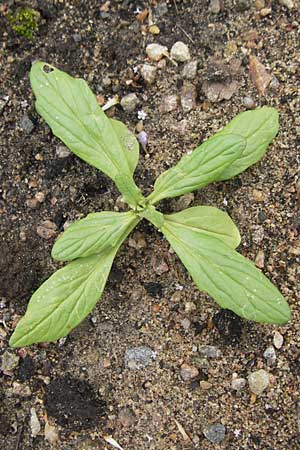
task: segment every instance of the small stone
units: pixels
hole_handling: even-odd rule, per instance
[[[137,250],[148,247],[147,246],[147,243],[142,233],[138,232],[135,232],[128,240],[128,245],[132,248],[133,248]]]
[[[265,67],[255,56],[251,55],[250,54],[249,61],[249,67],[250,77],[252,82],[256,87],[260,95],[265,95],[266,90],[270,83],[272,79],[272,77],[267,71]]]
[[[190,328],[191,324],[190,320],[187,318],[186,318],[182,320],[181,323],[182,327],[187,331]]]
[[[189,313],[196,310],[197,308],[195,304],[196,303],[191,302],[187,302],[186,304],[185,302],[185,312],[188,313]]]
[[[243,103],[245,107],[249,110],[256,108],[255,107],[255,103],[253,99],[251,97],[247,96],[243,98]]]
[[[28,134],[29,134],[33,131],[34,127],[34,125],[32,121],[30,119],[28,115],[29,114],[25,114],[21,120],[20,124],[20,128],[21,128]]]
[[[196,76],[197,74],[197,67],[198,63],[195,59],[194,61],[191,61],[184,65],[182,73],[183,78],[185,78],[189,80],[193,80]]]
[[[201,355],[206,357],[210,359],[220,358],[222,354],[221,349],[220,351],[217,347],[209,345],[201,345],[203,346],[199,346],[198,351]]]
[[[158,26],[156,25],[151,25],[149,28],[149,32],[154,35],[158,35],[160,32],[160,30]]]
[[[32,199],[27,199],[26,202],[26,206],[32,209],[34,209],[38,207],[39,205],[39,201],[35,198],[30,198]]]
[[[36,412],[35,408],[32,407],[30,410],[31,415],[30,419],[31,435],[32,437],[36,437],[39,433],[41,429],[41,426],[38,418]]]
[[[284,340],[282,335],[277,331],[275,331],[273,338],[273,343],[275,347],[275,348],[279,349],[281,348],[283,344],[283,340]]]
[[[294,4],[293,0],[279,0],[279,3],[284,6],[285,6],[289,9],[290,9],[294,8]]]
[[[189,206],[191,205],[191,204],[194,200],[194,195],[193,193],[189,193],[179,197],[179,198],[176,202],[175,207],[175,211],[180,211],[185,209]]]
[[[270,346],[264,351],[263,356],[267,361],[268,365],[273,365],[276,361],[276,354],[275,350],[273,346]]]
[[[6,372],[7,371],[11,371],[17,367],[19,363],[19,359],[21,359],[17,355],[8,351],[5,351],[2,356],[1,366],[1,370]]]
[[[71,154],[70,150],[65,146],[63,145],[58,145],[56,148],[56,154],[58,158],[65,158],[70,156]]]
[[[148,137],[147,133],[143,130],[138,133],[137,138],[139,142],[143,148],[145,150],[147,146],[148,142]]]
[[[271,80],[269,85],[269,89],[274,92],[274,91],[278,91],[279,87],[280,87],[280,83],[277,77],[275,76],[273,76]]]
[[[226,430],[224,425],[220,424],[214,424],[206,427],[203,431],[204,436],[211,442],[214,443],[219,443],[224,439]]]
[[[17,382],[13,382],[12,391],[13,394],[22,397],[28,397],[32,394],[31,393],[30,387],[22,383],[22,384]]]
[[[39,203],[43,203],[45,199],[45,194],[42,192],[38,192],[35,194],[35,198]]]
[[[237,0],[236,3],[236,7],[238,11],[242,12],[248,10],[252,5],[253,0]]]
[[[255,263],[256,267],[261,268],[261,269],[264,268],[265,262],[265,255],[263,250],[259,250],[257,254],[255,259]]]
[[[134,424],[136,420],[136,417],[132,409],[128,408],[125,407],[120,410],[118,414],[118,420],[124,428],[128,428]]]
[[[55,426],[50,425],[47,421],[45,424],[44,435],[46,441],[50,442],[50,444],[54,444],[58,442],[59,438],[58,432]]]
[[[255,189],[253,189],[252,194],[254,201],[259,202],[263,202],[265,200],[264,193],[262,191]]]
[[[199,375],[199,370],[195,367],[185,363],[181,366],[180,374],[183,381],[190,381],[195,378]]]
[[[251,232],[252,236],[252,239],[254,243],[259,244],[263,241],[264,237],[264,230],[263,226],[258,225],[254,225],[252,228]]]
[[[151,348],[144,346],[140,346],[138,347],[133,347],[126,350],[125,355],[125,367],[126,367],[133,370],[137,370],[142,369],[148,366],[151,362],[151,361],[156,359],[156,352],[154,352]]]
[[[265,0],[255,0],[255,8],[258,10],[260,10],[264,8],[265,6]]]
[[[262,17],[266,17],[268,15],[272,13],[272,8],[264,8],[260,10],[260,14]]]
[[[169,95],[164,97],[160,106],[160,111],[162,114],[170,112],[176,110],[178,107],[179,99],[178,95],[174,95]]]
[[[180,41],[178,41],[172,46],[170,54],[172,59],[173,59],[178,62],[184,62],[190,60],[190,54],[189,49],[187,45]]]
[[[209,11],[214,14],[218,14],[219,13],[221,9],[221,5],[220,0],[210,0],[209,7]]]
[[[146,83],[151,84],[153,84],[155,80],[157,71],[157,68],[153,66],[148,64],[144,64],[141,68],[141,74]]]
[[[146,48],[146,53],[149,58],[150,59],[154,61],[158,61],[168,52],[168,48],[159,44],[154,44],[149,44]]]
[[[199,384],[200,384],[200,388],[204,390],[210,390],[212,387],[213,386],[212,383],[209,382],[204,380],[201,380]]]
[[[123,109],[127,112],[132,112],[136,109],[140,102],[136,94],[134,93],[130,93],[122,98],[120,102],[121,105]]]
[[[112,83],[111,79],[107,76],[102,79],[102,83],[104,87],[109,87]]]
[[[248,377],[249,389],[250,387],[251,392],[257,395],[259,395],[268,387],[269,383],[269,374],[263,368],[259,370],[251,373]]]
[[[56,231],[57,227],[56,224],[48,220],[44,221],[37,227],[37,234],[44,239],[48,240],[49,239],[56,235]]]
[[[231,386],[233,390],[240,391],[246,386],[246,380],[243,378],[234,378],[231,383]]]
[[[194,85],[189,83],[190,84],[186,84],[182,87],[180,99],[182,108],[184,112],[188,112],[195,108],[196,106],[197,91],[195,86]]]
[[[75,43],[77,43],[81,42],[82,38],[82,37],[80,33],[74,33],[72,36],[73,39]]]

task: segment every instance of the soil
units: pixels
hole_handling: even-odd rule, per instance
[[[298,0],[290,10],[281,1],[221,0],[219,13],[212,13],[207,0],[157,1],[39,0],[25,1],[3,0],[0,5],[0,123],[1,213],[0,284],[0,356],[8,351],[20,358],[13,369],[0,371],[0,447],[8,450],[35,449],[110,449],[114,447],[103,438],[109,435],[125,450],[154,449],[300,450],[300,361],[299,288],[300,222],[299,149],[300,143],[299,50],[300,6]],[[288,300],[292,311],[292,320],[285,327],[267,326],[244,321],[227,311],[223,311],[206,295],[197,290],[184,268],[160,233],[145,222],[141,223],[119,252],[102,298],[90,316],[66,338],[55,344],[43,344],[17,350],[9,350],[8,340],[35,289],[61,265],[51,260],[51,246],[65,225],[93,211],[120,209],[119,193],[109,179],[73,155],[59,159],[56,148],[61,144],[34,109],[34,101],[28,78],[31,63],[39,58],[75,75],[85,78],[95,93],[107,99],[135,92],[142,101],[138,109],[148,113],[143,125],[149,141],[146,149],[141,148],[141,155],[135,178],[145,194],[150,191],[156,176],[246,108],[244,97],[251,97],[256,106],[269,105],[276,107],[280,114],[280,131],[262,161],[228,182],[213,184],[195,193],[190,205],[206,204],[216,206],[228,212],[240,229],[242,241],[239,251],[253,261],[261,250],[264,254],[264,272],[278,287]],[[182,63],[151,63],[158,66],[155,82],[148,86],[139,75],[140,64],[149,63],[145,50],[147,43],[156,42],[170,47],[179,39],[187,44],[193,60],[198,60],[198,73],[191,82],[197,89],[197,100],[191,111],[185,112],[180,107],[163,115],[159,109],[165,95],[180,94],[183,84]],[[213,57],[227,65],[234,58],[241,62],[236,90],[230,99],[209,101],[201,86],[215,76],[211,69]],[[12,32],[6,15],[20,6],[30,6],[40,13],[39,30],[31,41]],[[248,384],[240,393],[231,388],[232,377],[246,378],[252,372],[262,368],[270,373],[270,384],[260,397],[251,394]],[[125,366],[124,357],[127,348],[149,346],[157,355],[146,367],[137,371]],[[264,97],[252,83],[249,73],[249,55],[255,55],[273,77]],[[108,111],[134,131],[138,122],[137,111],[128,114],[119,105]],[[270,365],[262,353],[272,344],[275,331],[283,335],[283,347],[275,349],[277,360]],[[212,443],[203,432],[210,424],[223,424],[226,431],[220,443]],[[159,27],[159,35],[149,33],[147,17],[141,25],[136,13],[151,8],[154,23]],[[197,351],[198,345],[211,345],[219,349],[219,358],[203,361]],[[45,219],[55,224],[55,235],[47,240],[37,234],[37,228]],[[187,382],[182,379],[180,370],[183,363],[198,369],[198,375]],[[180,199],[162,201],[161,211],[180,210]],[[41,427],[37,434],[32,427],[32,407],[36,412]],[[44,436],[45,423],[53,426],[57,436]],[[24,129],[24,115],[32,126]]]

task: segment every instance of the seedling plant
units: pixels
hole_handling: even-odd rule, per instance
[[[71,225],[55,243],[52,250],[52,257],[59,261],[72,261],[45,281],[32,296],[25,315],[19,322],[10,340],[11,347],[18,347],[40,342],[51,342],[65,336],[89,314],[102,295],[113,261],[122,243],[141,220],[146,219],[159,229],[185,266],[198,288],[207,293],[223,308],[227,308],[246,319],[264,323],[284,324],[290,319],[290,312],[287,302],[278,290],[252,262],[235,251],[240,242],[240,234],[229,215],[219,209],[208,206],[195,206],[173,214],[164,214],[155,207],[161,200],[182,195],[201,188],[213,182],[231,179],[262,158],[269,144],[278,133],[278,113],[274,108],[266,107],[241,113],[220,131],[203,143],[190,154],[185,154],[176,165],[160,175],[155,182],[153,192],[145,198],[132,177],[139,159],[139,145],[134,135],[119,121],[107,117],[99,106],[93,93],[83,79],[76,79],[48,64],[35,61],[30,72],[30,80],[36,99],[36,109],[52,129],[53,133],[75,154],[104,173],[113,180],[129,207],[128,212],[114,212],[106,211],[93,213]]]

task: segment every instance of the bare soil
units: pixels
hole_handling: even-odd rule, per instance
[[[103,436],[111,435],[124,450],[155,449],[300,450],[300,352],[299,297],[300,215],[299,156],[300,137],[299,56],[300,4],[294,0],[294,9],[289,9],[278,1],[224,0],[219,13],[212,13],[206,0],[136,1],[56,0],[9,1],[0,3],[0,105],[0,168],[1,172],[0,209],[0,356],[8,351],[20,357],[14,369],[0,371],[0,447],[8,450],[43,449],[112,449]],[[227,311],[223,311],[206,295],[197,290],[184,268],[160,233],[143,221],[118,254],[102,299],[89,317],[63,341],[10,351],[8,340],[32,293],[59,265],[50,258],[51,246],[65,225],[93,211],[120,209],[119,193],[109,179],[73,155],[63,158],[57,157],[57,147],[61,144],[34,109],[34,101],[28,78],[31,63],[36,59],[44,60],[72,74],[86,79],[95,93],[106,99],[135,92],[142,101],[138,109],[148,113],[143,125],[149,140],[148,149],[142,150],[135,178],[145,194],[150,191],[156,176],[246,108],[244,96],[252,97],[256,106],[267,105],[276,107],[280,114],[280,131],[263,160],[233,180],[215,184],[195,193],[191,206],[202,204],[217,206],[228,212],[240,229],[242,241],[239,251],[253,261],[261,250],[264,254],[264,272],[285,295],[292,309],[292,320],[283,328],[243,321]],[[154,42],[170,47],[178,40],[185,42],[198,65],[197,75],[191,82],[197,89],[196,107],[184,113],[180,107],[166,114],[159,112],[164,95],[180,94],[184,83],[181,62],[176,66],[166,58],[166,64],[150,63],[158,67],[155,83],[147,85],[139,74],[139,66],[148,62],[145,50],[147,43]],[[238,77],[239,87],[230,99],[213,102],[208,100],[202,88],[204,81],[211,78],[210,65],[213,57],[228,63],[234,58],[242,63]],[[40,12],[40,28],[32,41],[16,35],[9,26],[7,12],[25,4]],[[270,373],[270,384],[260,397],[250,393],[248,384],[241,392],[232,391],[232,376],[245,377],[261,367]],[[255,55],[275,79],[262,97],[249,77],[249,54]],[[143,369],[135,370],[125,367],[124,357],[126,349],[144,345],[156,352],[156,359]],[[272,344],[275,330],[283,335],[283,346],[276,351],[277,360],[270,366],[262,353]],[[108,112],[134,130],[138,122],[137,111],[128,114],[119,105]],[[202,432],[209,424],[224,424],[226,436],[217,444],[210,442]],[[160,29],[159,35],[150,34],[147,17],[142,25],[137,19],[137,9],[151,8],[154,22]],[[221,356],[204,363],[197,351],[198,345],[213,345],[221,351]],[[37,227],[46,219],[56,224],[56,235],[47,241],[37,234]],[[198,368],[198,375],[190,381],[183,381],[180,370],[183,363]],[[44,430],[46,422],[55,427],[59,438],[54,444],[45,439]],[[179,198],[162,202],[161,211],[173,211],[182,207]],[[32,436],[31,409],[36,411],[41,428],[36,436]],[[30,132],[21,126],[25,114],[34,126]],[[44,193],[44,201],[30,202],[37,193]],[[187,435],[178,429],[176,421],[183,427]]]

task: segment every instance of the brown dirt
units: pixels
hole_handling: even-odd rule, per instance
[[[59,234],[64,224],[90,212],[114,208],[119,194],[111,181],[75,156],[59,159],[55,153],[59,142],[35,111],[28,76],[32,60],[43,59],[74,75],[86,78],[95,93],[108,97],[136,92],[148,116],[143,125],[150,139],[147,154],[142,150],[135,180],[147,193],[158,174],[244,109],[243,98],[250,95],[257,106],[267,104],[276,107],[280,113],[280,133],[262,161],[231,181],[215,184],[195,193],[193,205],[206,204],[220,207],[228,212],[240,229],[242,238],[241,253],[253,260],[260,249],[265,253],[265,272],[286,296],[293,313],[292,321],[285,327],[266,326],[242,321],[226,311],[221,311],[213,301],[195,288],[185,270],[158,231],[143,221],[134,233],[133,239],[144,238],[147,247],[137,248],[125,242],[116,260],[102,299],[91,315],[63,342],[13,351],[21,357],[18,367],[9,373],[0,372],[0,447],[8,449],[112,449],[102,436],[109,434],[126,450],[150,449],[161,450],[185,449],[300,450],[300,419],[299,232],[299,145],[300,141],[299,102],[299,1],[294,0],[295,9],[289,10],[274,0],[265,3],[273,9],[264,18],[252,2],[224,0],[221,13],[210,14],[206,0],[166,1],[168,11],[156,20],[161,32],[156,36],[142,30],[134,13],[137,7],[151,7],[155,14],[159,2],[107,1],[108,12],[99,11],[105,1],[2,1],[0,8],[0,99],[9,98],[0,115],[1,222],[0,272],[1,320],[0,355],[7,351],[9,338],[32,293],[59,265],[51,260],[50,253],[55,238],[46,241],[37,235],[37,226],[46,219],[55,222]],[[178,40],[186,42],[199,67],[193,83],[197,88],[197,107],[185,114],[179,109],[161,116],[159,108],[164,95],[180,92],[182,85],[182,63],[176,67],[168,61],[158,72],[155,83],[149,87],[140,79],[133,82],[133,68],[146,61],[145,46],[155,41],[170,47]],[[212,56],[228,60],[233,57],[241,61],[240,87],[232,99],[209,103],[200,87],[209,76],[209,61]],[[40,29],[32,42],[14,34],[7,23],[7,11],[26,4],[41,13]],[[243,377],[261,367],[271,373],[271,383],[260,398],[252,398],[248,386],[239,394],[231,390],[232,374]],[[279,81],[277,88],[268,89],[265,97],[259,96],[249,77],[248,56],[253,53]],[[141,345],[149,346],[158,354],[149,367],[136,371],[124,367],[125,349]],[[201,369],[195,345],[212,344],[221,350],[222,356]],[[285,337],[283,347],[277,351],[276,363],[269,367],[262,354],[271,343],[276,329]],[[203,429],[211,423],[223,423],[227,433],[220,444],[210,443],[203,434]],[[181,380],[180,367],[184,362],[199,367],[199,376],[190,382]],[[112,113],[133,130],[137,122],[137,113],[125,113],[119,105]],[[52,445],[43,438],[46,419],[59,431],[59,441]],[[31,437],[30,410],[33,406],[36,410],[42,429],[36,437]],[[25,203],[39,192],[45,193],[45,200],[33,209]],[[28,135],[19,125],[26,112],[35,128]],[[179,203],[177,199],[162,202],[162,211],[175,210]],[[60,384],[71,388],[65,399],[55,390]],[[175,418],[191,437],[186,441],[176,426]],[[263,202],[255,201],[253,189],[263,191]],[[258,32],[255,40],[243,38],[251,30]],[[185,312],[188,301],[196,304],[196,311]],[[201,381],[211,382],[210,390],[202,389]],[[192,322],[186,330],[181,323],[187,317]],[[105,86],[102,79],[108,75],[112,85]],[[186,120],[186,130],[181,134],[182,120]],[[160,274],[162,263],[169,269]]]

